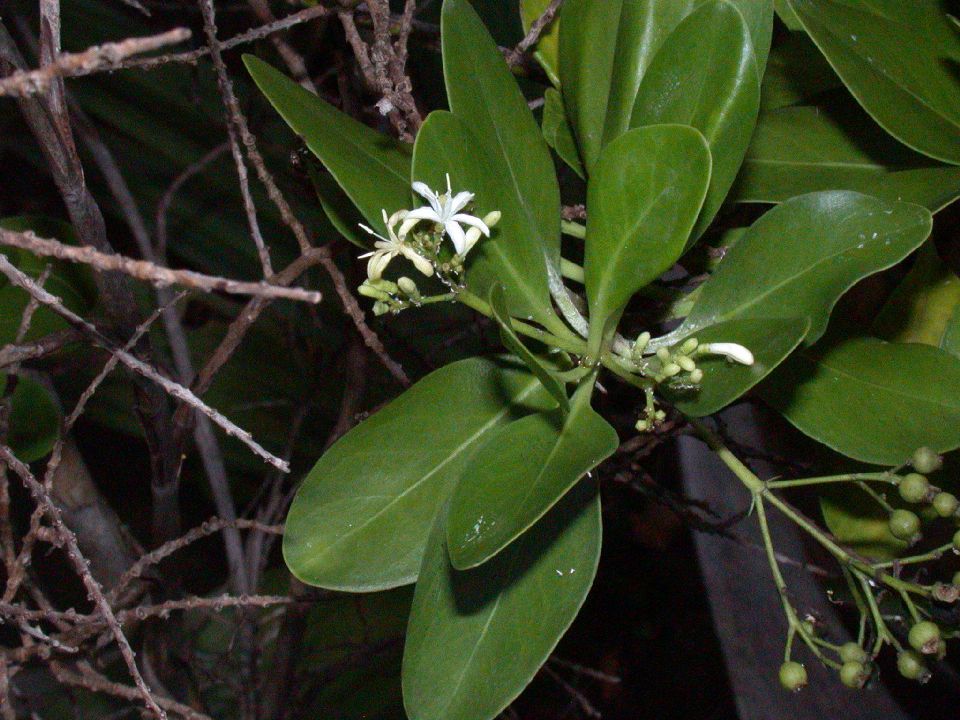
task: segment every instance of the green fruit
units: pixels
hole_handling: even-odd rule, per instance
[[[934,498],[932,503],[935,511],[941,517],[947,518],[954,515],[960,503],[955,495],[947,492],[940,492]]]
[[[844,663],[840,671],[840,678],[842,683],[846,686],[855,689],[859,689],[863,687],[869,678],[870,674],[868,669],[863,663],[854,661]]]
[[[926,499],[930,486],[928,479],[924,476],[917,473],[910,473],[903,478],[899,485],[899,494],[907,503],[921,503]]]
[[[856,642],[851,641],[844,644],[840,649],[839,653],[841,661],[846,664],[854,662],[864,664],[868,658],[866,651]]]
[[[782,664],[779,670],[779,679],[782,686],[789,691],[796,692],[800,690],[807,685],[808,679],[807,672],[804,666],[798,662],[788,661]]]
[[[903,651],[898,655],[897,666],[899,671],[905,678],[921,682],[925,682],[929,679],[930,675],[921,656],[912,650]]]
[[[906,541],[910,541],[918,534],[920,527],[920,520],[918,516],[910,511],[902,509],[897,509],[892,512],[888,523],[890,531],[895,537]]]
[[[928,621],[921,621],[912,626],[908,635],[908,642],[913,649],[924,654],[937,654],[941,638],[941,634],[939,628],[935,623]]]
[[[930,473],[934,472],[942,467],[942,458],[929,447],[921,447],[914,452],[911,461],[914,468],[920,473]]]
[[[960,529],[955,534],[953,538],[953,545],[955,550],[960,551]]]

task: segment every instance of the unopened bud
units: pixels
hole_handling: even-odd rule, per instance
[[[690,373],[696,369],[696,365],[693,359],[684,355],[677,358],[676,363],[681,367],[683,371]]]
[[[398,288],[402,293],[414,301],[417,301],[422,297],[415,282],[410,277],[402,276],[397,281]]]
[[[373,286],[368,283],[364,283],[358,287],[358,293],[363,296],[379,301],[385,301],[390,299],[389,294],[378,288]]]
[[[670,360],[670,353],[668,349],[661,347],[656,352],[656,356],[661,362],[666,363]]]
[[[665,378],[673,377],[681,372],[681,366],[675,363],[668,363],[663,366],[661,373]]]
[[[384,315],[389,312],[390,308],[386,303],[381,301],[374,302],[373,310],[374,316],[380,316]]]
[[[502,212],[495,210],[487,214],[483,218],[483,222],[490,228],[492,228],[498,224],[502,216]]]
[[[639,335],[634,343],[632,350],[632,353],[635,359],[639,359],[649,343],[651,339],[651,335],[649,331],[645,331]]]
[[[691,372],[689,378],[691,382],[695,384],[699,384],[703,379],[703,371],[698,368]]]
[[[688,338],[680,347],[680,354],[688,355],[696,350],[699,344],[697,338]]]

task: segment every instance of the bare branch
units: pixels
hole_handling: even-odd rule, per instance
[[[34,281],[11,264],[5,256],[0,255],[0,271],[15,285],[25,290],[42,304],[50,308],[86,334],[97,344],[117,356],[120,362],[130,369],[160,386],[166,393],[203,413],[229,435],[238,439],[263,460],[284,472],[289,472],[289,464],[271,454],[254,441],[250,433],[239,427],[220,413],[207,405],[189,390],[181,385],[165,377],[153,368],[124,350],[117,348],[91,324],[65,307],[59,298],[40,288]]]
[[[52,239],[40,238],[30,231],[22,232],[11,231],[0,228],[0,244],[24,249],[36,255],[89,265],[101,271],[119,271],[137,279],[147,281],[158,287],[166,287],[174,285],[210,292],[219,291],[231,294],[272,298],[280,298],[316,304],[323,298],[319,292],[273,285],[265,282],[249,282],[208,275],[188,270],[172,270],[144,260],[137,260],[116,254],[102,253],[88,246],[71,246]]]
[[[523,55],[538,41],[541,35],[549,26],[553,21],[564,0],[552,0],[542,14],[534,21],[525,37],[516,45],[514,49],[507,54],[506,61],[512,66],[519,65],[522,61]]]
[[[35,70],[16,72],[0,80],[0,96],[27,97],[44,93],[50,89],[52,81],[56,78],[84,76],[98,72],[117,69],[124,60],[133,56],[185,41],[191,37],[191,32],[185,28],[178,28],[157,35],[138,38],[129,38],[119,42],[93,46],[80,53],[67,53],[59,54],[56,60]]]

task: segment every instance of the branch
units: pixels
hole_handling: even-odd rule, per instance
[[[71,246],[52,239],[40,238],[30,231],[18,232],[0,229],[0,244],[24,249],[36,255],[89,265],[101,271],[119,271],[137,279],[149,282],[158,287],[177,285],[206,292],[220,291],[230,294],[271,298],[280,298],[316,304],[322,300],[321,293],[297,288],[276,286],[263,281],[257,282],[240,281],[186,270],[172,270],[144,260],[138,260],[115,254],[103,253],[88,246]]]
[[[515,48],[508,53],[506,58],[508,65],[515,66],[521,63],[523,55],[537,42],[544,31],[553,21],[564,0],[552,0],[544,11],[532,24],[526,36],[517,44]]]
[[[97,345],[116,355],[120,362],[130,369],[160,386],[166,393],[203,413],[228,434],[238,439],[257,455],[270,464],[284,472],[289,472],[289,464],[271,454],[254,441],[249,433],[236,425],[220,413],[207,405],[189,390],[181,385],[161,375],[158,371],[129,353],[116,347],[99,332],[97,328],[65,307],[59,298],[40,288],[33,280],[11,264],[7,258],[0,253],[0,273],[4,274],[13,284],[25,290],[42,304],[48,307],[86,334]]]
[[[83,52],[59,54],[53,63],[44,65],[38,69],[29,71],[18,71],[0,80],[0,96],[27,97],[44,93],[50,88],[52,81],[56,78],[84,76],[97,72],[117,69],[124,60],[134,55],[140,54],[185,41],[191,37],[191,32],[185,28],[178,28],[157,35],[138,38],[129,38],[119,42],[93,46]]]

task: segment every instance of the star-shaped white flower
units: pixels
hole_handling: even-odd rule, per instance
[[[388,218],[385,210],[383,210],[383,219],[388,231],[388,238],[384,237],[365,225],[360,225],[364,230],[378,239],[374,244],[375,250],[360,256],[360,258],[369,258],[367,269],[368,278],[372,280],[380,279],[384,271],[394,257],[401,254],[412,262],[421,273],[430,277],[434,271],[432,264],[425,258],[404,242],[405,233],[398,236],[394,228],[397,222],[405,219],[405,213],[395,213],[392,217]]]
[[[448,190],[446,194],[435,193],[425,183],[417,181],[412,184],[412,189],[425,199],[430,204],[407,213],[407,220],[427,220],[442,225],[446,233],[452,241],[456,251],[461,256],[465,256],[472,246],[461,224],[477,228],[484,236],[490,237],[490,228],[479,218],[461,212],[473,198],[475,194],[465,191],[453,195],[448,174],[447,179]]]

